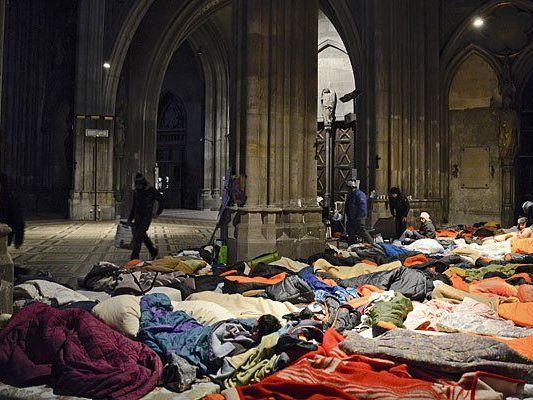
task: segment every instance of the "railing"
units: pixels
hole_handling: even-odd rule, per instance
[[[14,272],[14,267],[13,262],[9,254],[7,244],[8,234],[12,231],[6,224],[0,224],[0,314],[11,314],[13,311],[13,294]]]

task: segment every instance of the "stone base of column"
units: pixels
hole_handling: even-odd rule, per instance
[[[199,209],[204,210],[219,210],[221,202],[220,201],[220,192],[217,190],[206,189],[202,189],[201,195],[200,196],[200,200]]]
[[[502,192],[501,215],[501,225],[504,227],[509,227],[515,225],[516,221],[514,219],[515,184],[514,175],[514,159],[502,159],[501,174],[502,186],[501,188]]]
[[[241,208],[233,207],[228,210],[228,214],[221,230],[222,237],[228,244],[229,262],[235,262],[250,259],[265,253],[276,251],[282,256],[294,259],[299,258],[305,258],[324,250],[325,244],[325,229],[322,219],[321,209],[317,207],[278,208],[272,207],[245,207]]]
[[[11,230],[6,224],[0,224],[0,314],[11,314],[13,311],[13,295],[14,273],[14,267],[13,262],[9,254],[7,246],[7,237]]]
[[[69,215],[71,220],[85,220],[89,221],[94,220],[94,193],[86,192],[76,192],[71,194],[69,200]],[[99,212],[97,216],[99,220],[114,220],[116,216],[114,192],[100,192],[98,195]]]

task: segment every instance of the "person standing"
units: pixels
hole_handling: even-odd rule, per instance
[[[389,191],[389,202],[390,210],[392,215],[395,219],[395,228],[397,237],[400,237],[407,227],[407,217],[410,210],[410,206],[409,202],[407,198],[401,191],[398,187],[391,187]]]
[[[348,236],[348,244],[355,244],[357,236],[361,237],[366,243],[373,243],[373,239],[366,230],[366,221],[368,214],[367,198],[365,193],[359,189],[359,181],[350,180],[346,183],[350,191],[347,195],[345,207],[346,221],[346,229]]]
[[[11,232],[8,236],[8,245],[9,247],[12,243],[17,250],[23,243],[24,239],[25,223],[22,209],[19,202],[11,192],[8,182],[8,177],[4,173],[0,173],[0,223],[3,223],[7,225],[11,228]]]
[[[153,261],[158,255],[158,249],[154,246],[147,233],[154,216],[154,202],[157,202],[157,209],[155,213],[155,217],[159,216],[163,210],[163,196],[154,187],[150,186],[147,180],[141,173],[137,173],[135,177],[135,187],[132,208],[128,220],[129,224],[133,222],[133,234],[131,259],[138,259],[140,255],[141,244],[144,243],[148,250]]]

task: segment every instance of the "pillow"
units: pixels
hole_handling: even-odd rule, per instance
[[[135,338],[137,336],[139,329],[139,320],[141,315],[140,306],[140,298],[132,295],[121,295],[119,296],[113,297],[98,304],[92,309],[91,313],[111,327],[131,338]]]
[[[172,301],[174,311],[183,311],[193,317],[199,322],[205,325],[211,325],[217,322],[233,318],[237,318],[237,316],[225,308],[213,302],[202,300],[188,300],[186,301]]]
[[[148,291],[147,294],[160,293],[165,294],[169,297],[171,301],[181,301],[182,299],[181,293],[178,289],[162,286],[160,287],[155,287]]]

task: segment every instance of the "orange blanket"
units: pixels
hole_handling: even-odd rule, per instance
[[[527,238],[525,239],[518,239],[514,240],[511,244],[512,250],[513,253],[526,254],[533,254],[533,238]]]
[[[498,313],[502,318],[507,319],[512,321],[516,324],[520,326],[529,327],[533,327],[533,302],[520,303],[503,303],[498,306]]]

